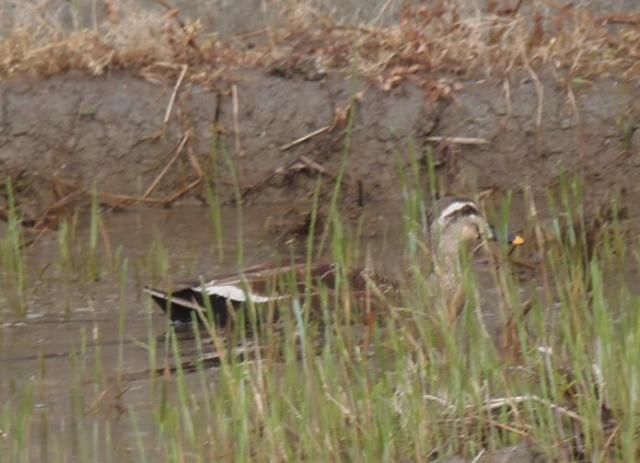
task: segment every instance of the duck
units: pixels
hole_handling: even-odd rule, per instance
[[[209,309],[213,314],[215,325],[225,326],[235,318],[239,309],[250,304],[256,307],[273,307],[305,295],[314,307],[327,300],[326,295],[347,288],[350,300],[358,301],[370,308],[372,298],[378,303],[391,299],[398,293],[400,286],[399,282],[378,274],[367,268],[342,268],[334,263],[323,261],[311,263],[306,259],[294,259],[288,263],[259,264],[239,271],[217,276],[209,280],[185,285],[169,290],[145,287],[145,291],[173,323],[186,323],[196,320],[204,321]],[[430,277],[444,294],[449,295],[449,303],[458,307],[463,300],[460,283],[461,271],[459,256],[463,248],[480,249],[490,241],[504,241],[513,246],[518,246],[524,242],[521,236],[515,235],[499,238],[493,227],[487,222],[478,204],[468,197],[445,196],[435,201],[429,214],[429,225],[425,231],[432,256],[433,271]]]

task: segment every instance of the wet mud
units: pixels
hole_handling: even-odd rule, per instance
[[[86,189],[140,197],[166,167],[151,196],[192,202],[204,197],[204,182],[180,194],[194,180],[215,170],[216,191],[226,201],[233,201],[237,185],[244,200],[255,202],[308,201],[319,177],[330,189],[345,161],[345,201],[353,203],[400,198],[403,177],[415,159],[426,170],[427,153],[432,154],[444,190],[452,193],[519,189],[526,185],[541,191],[556,184],[561,176],[581,175],[588,195],[598,197],[611,189],[635,191],[640,170],[640,135],[636,128],[640,110],[637,104],[640,88],[637,82],[621,82],[611,79],[569,89],[542,75],[541,85],[525,74],[500,81],[493,80],[464,82],[448,77],[443,84],[456,89],[450,98],[431,101],[422,89],[409,83],[386,93],[367,82],[343,75],[329,76],[320,82],[274,77],[258,71],[238,71],[234,100],[228,88],[216,91],[186,84],[172,102],[173,87],[157,85],[123,73],[92,79],[73,73],[44,81],[24,79],[0,84],[0,167],[16,182],[16,188],[42,205],[54,201],[47,195],[56,181],[66,181]],[[335,115],[344,113],[349,108],[350,125]],[[189,137],[181,151],[177,152],[186,133]]]

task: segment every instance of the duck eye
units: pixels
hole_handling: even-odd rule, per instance
[[[477,213],[476,209],[472,206],[470,205],[466,205],[460,210],[461,215],[472,215]]]

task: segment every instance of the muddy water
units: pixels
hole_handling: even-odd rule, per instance
[[[123,213],[104,214],[103,218],[114,261],[126,262],[126,273],[104,269],[100,281],[89,283],[82,273],[62,269],[58,239],[55,234],[45,236],[27,251],[28,277],[27,317],[19,320],[4,303],[0,326],[0,404],[12,403],[15,408],[27,397],[32,397],[32,429],[29,444],[35,455],[71,456],[82,452],[82,439],[89,425],[100,438],[90,448],[102,455],[112,452],[136,453],[135,435],[143,436],[151,454],[156,446],[153,440],[157,427],[150,399],[154,393],[151,371],[175,364],[166,343],[167,320],[143,294],[142,289],[157,273],[153,250],[161,248],[169,263],[169,272],[172,280],[191,280],[237,269],[239,254],[245,266],[302,251],[303,247],[277,237],[281,232],[273,229],[289,211],[288,206],[260,206],[244,207],[240,217],[236,209],[226,209],[221,213],[224,238],[220,241],[225,254],[221,257],[208,209],[203,207],[183,207],[172,210],[144,209]],[[396,278],[401,275],[406,245],[401,203],[388,203],[365,211],[359,228],[363,230],[360,248],[368,250],[375,267],[383,273]],[[90,226],[86,218],[78,227],[76,241],[82,244],[74,265],[82,268]],[[102,449],[105,426],[111,427],[113,449]],[[523,205],[515,203],[512,224],[517,229],[523,226],[517,211],[524,211]],[[187,339],[180,342],[184,353],[194,349],[193,342]],[[152,361],[146,346],[156,343],[157,360]],[[196,391],[197,375],[186,375]],[[489,285],[491,278],[481,274],[480,282]],[[487,321],[498,319],[489,311]],[[49,443],[55,435],[55,451]],[[135,426],[130,417],[131,410],[135,415]],[[102,249],[100,259],[105,262],[106,256]],[[163,279],[155,276],[158,285]]]
[[[82,440],[76,431],[90,424],[95,432],[102,433],[105,426],[110,426],[116,449],[135,448],[133,424],[127,416],[129,410],[135,410],[137,431],[145,435],[154,429],[150,398],[153,393],[151,369],[175,364],[170,354],[165,354],[167,325],[165,317],[142,293],[142,288],[153,276],[152,250],[161,248],[167,257],[172,281],[191,280],[237,269],[239,255],[246,266],[295,252],[299,246],[277,237],[273,224],[278,224],[289,209],[285,206],[258,206],[244,209],[240,218],[236,209],[222,210],[222,228],[224,236],[220,243],[216,240],[208,208],[183,207],[172,210],[143,209],[132,212],[104,214],[103,218],[114,261],[120,261],[119,270],[103,269],[99,282],[88,282],[84,272],[65,270],[60,262],[60,247],[57,234],[46,235],[27,251],[27,318],[17,318],[7,304],[3,303],[0,327],[0,404],[20,404],[26,397],[33,396],[33,428],[29,444],[35,455],[68,456],[82,452]],[[365,236],[363,249],[375,248],[375,262],[383,261],[387,273],[394,275],[404,248],[400,208],[396,205],[385,210],[385,220],[380,220],[380,210],[368,212],[362,226]],[[76,234],[76,242],[80,244],[74,260],[76,268],[83,268],[90,227],[88,219],[82,219]],[[157,343],[158,360],[153,364],[145,345]],[[55,436],[57,450],[53,453],[46,440]],[[100,261],[105,262],[104,241],[99,240],[101,244]],[[186,340],[182,347],[187,351],[194,347]],[[218,243],[222,245],[224,254],[221,259]],[[84,416],[82,423],[75,420],[77,416]],[[149,448],[154,449],[154,442],[148,442]],[[126,274],[122,271],[126,259]]]

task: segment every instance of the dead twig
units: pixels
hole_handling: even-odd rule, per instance
[[[314,137],[323,133],[332,131],[337,128],[345,127],[347,123],[354,104],[362,100],[367,89],[365,89],[355,94],[348,103],[342,106],[337,106],[334,111],[334,117],[332,122],[330,125],[324,126],[280,147],[280,151],[285,151]]]
[[[159,183],[166,174],[171,166],[175,163],[180,155],[186,144],[190,138],[190,132],[187,132],[182,138],[173,156],[154,180],[142,196],[141,199],[147,199],[150,195],[155,189]]]
[[[603,25],[615,24],[636,25],[640,25],[640,13],[634,14],[613,14],[605,16],[599,18],[595,21]]]
[[[520,396],[515,396],[490,399],[482,407],[489,411],[508,406],[515,409],[515,405],[528,402],[533,402],[541,404],[551,409],[557,413],[577,421],[582,424],[586,424],[586,420],[580,415],[573,411],[542,398],[535,395],[524,395]],[[472,408],[472,405],[467,406]]]
[[[618,432],[619,432],[620,426],[621,425],[617,424],[607,439],[604,445],[603,446],[604,452],[608,451],[612,444]]]
[[[466,145],[481,145],[490,143],[486,139],[482,138],[474,137],[458,137],[436,136],[428,136],[425,141],[434,142],[444,142],[453,144]]]
[[[542,125],[542,121],[544,98],[544,89],[540,80],[538,76],[535,72],[531,66],[524,50],[523,49],[522,56],[525,68],[529,74],[534,84],[538,101],[536,117],[536,126],[539,130]]]
[[[204,177],[204,172],[197,158],[193,152],[191,145],[187,145],[187,154],[191,165],[198,178],[200,178]]]
[[[306,168],[316,171],[333,179],[336,176],[329,172],[327,168],[312,159],[311,159],[304,155],[302,155],[297,158],[297,160],[285,170],[277,169],[276,173],[285,174],[292,171],[300,171]]]
[[[240,137],[239,114],[239,105],[238,98],[237,85],[233,84],[231,88],[232,94],[232,108],[233,114],[234,136],[234,143],[235,151],[237,156],[242,156],[242,152],[240,142]]]
[[[104,192],[97,192],[96,194],[102,203],[109,207],[117,209],[137,203],[144,203],[160,205],[164,204],[166,200],[159,198],[144,198],[137,196]],[[85,190],[84,193],[90,195],[91,193]]]
[[[168,124],[170,117],[177,95],[178,91],[183,80],[186,74],[188,67],[185,63],[182,67],[180,74],[177,80],[175,85],[167,107],[165,113],[163,121],[164,128]]]
[[[484,455],[486,451],[484,448],[474,457],[474,459],[470,462],[473,463],[477,463],[481,460]]]
[[[304,142],[318,135],[328,131],[332,128],[332,125],[328,125],[307,134],[291,142],[280,147],[280,151],[285,151],[290,149],[295,146]]]
[[[102,205],[111,208],[117,209],[139,203],[166,207],[197,186],[201,182],[203,177],[199,177],[165,198],[137,196],[105,192],[95,192],[86,188],[78,183],[68,180],[57,177],[50,180],[68,189],[73,189],[74,191],[48,208],[47,211],[55,210],[63,205],[63,203],[70,203],[70,199],[76,195],[89,196],[96,195]],[[4,217],[0,208],[0,220]],[[30,222],[35,224],[35,219]]]
[[[81,192],[77,191],[72,191],[72,192],[63,197],[47,207],[39,216],[35,221],[33,228],[39,228],[46,220],[46,218],[60,211],[70,205],[77,197],[81,195]]]
[[[530,433],[514,426],[511,426],[507,424],[501,423],[497,421],[480,416],[476,416],[477,421],[483,421],[492,426],[518,435],[524,438],[530,435]]]
[[[317,172],[330,178],[335,179],[335,175],[333,174],[326,168],[317,162],[303,155],[301,155],[284,166],[278,168],[268,174],[263,178],[245,190],[242,194],[243,198],[247,196],[259,188],[266,184],[277,175],[285,175],[292,172],[298,172],[307,169]]]
[[[75,191],[68,194],[47,207],[40,213],[34,217],[22,216],[20,222],[20,226],[27,230],[37,232],[36,237],[24,244],[25,247],[31,244],[41,236],[44,231],[56,229],[58,222],[58,216],[57,212],[70,205],[75,198],[79,196],[79,192]],[[0,207],[0,221],[9,222],[9,215],[7,207]]]
[[[94,192],[103,204],[107,206],[116,208],[139,202],[153,204],[163,204],[164,200],[157,198],[144,198],[137,196],[104,192],[99,192]],[[94,193],[76,182],[56,177],[54,181],[68,188],[75,189],[78,193],[86,196],[90,196]]]
[[[510,85],[508,79],[504,79],[503,87],[505,95],[505,102],[508,116],[511,116],[512,112],[512,103],[511,90]]]
[[[166,199],[164,201],[164,206],[166,207],[170,205],[178,199],[193,189],[201,183],[203,177],[199,177]]]

